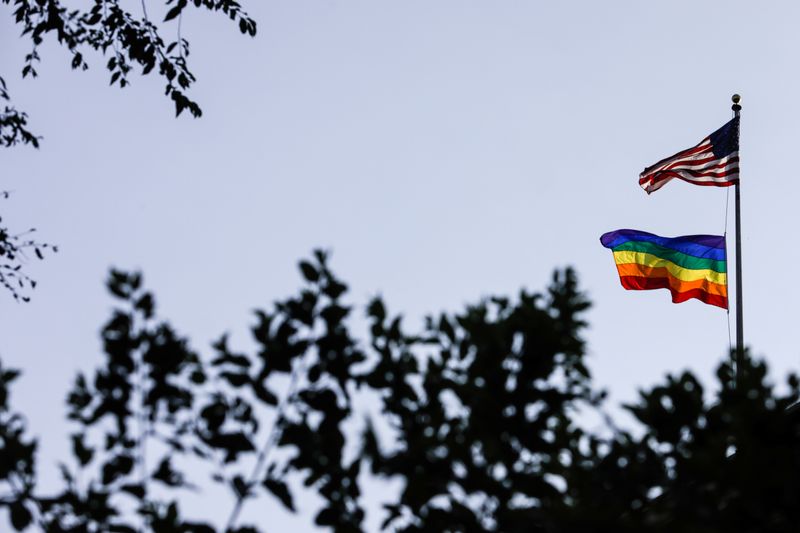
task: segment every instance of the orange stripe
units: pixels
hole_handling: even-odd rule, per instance
[[[702,279],[693,281],[684,281],[672,276],[666,268],[662,267],[653,267],[633,263],[617,264],[617,268],[620,276],[633,276],[653,278],[667,278],[671,289],[680,292],[685,292],[694,289],[699,289],[711,294],[722,296],[727,298],[727,286]]]

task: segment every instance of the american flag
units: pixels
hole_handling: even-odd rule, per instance
[[[739,117],[736,117],[704,139],[697,145],[658,162],[644,170],[640,175],[639,184],[648,194],[657,190],[675,177],[697,185],[724,187],[739,183]]]

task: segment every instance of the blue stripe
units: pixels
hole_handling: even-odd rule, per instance
[[[622,229],[603,234],[600,239],[603,246],[612,249],[626,242],[635,241],[650,242],[695,257],[722,261],[726,261],[725,237],[721,236],[707,235],[694,235],[671,238],[662,237],[645,232],[629,229]]]

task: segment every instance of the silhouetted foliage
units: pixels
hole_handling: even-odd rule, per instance
[[[29,297],[24,295],[26,291],[35,288],[36,282],[22,270],[25,248],[33,249],[36,256],[42,258],[42,249],[50,245],[38,245],[33,241],[23,239],[34,230],[19,235],[8,228],[0,216],[0,285],[9,290],[16,301],[29,301]],[[5,101],[0,117],[0,146],[9,147],[19,144],[30,144],[38,149],[40,139],[28,129],[27,118],[26,114],[17,110],[9,104],[10,98],[4,79],[0,76],[0,100]],[[10,194],[6,191],[1,191],[0,198],[7,199]]]
[[[605,449],[578,458],[569,483],[568,499],[573,516],[568,528],[572,531],[606,531],[612,526],[615,531],[760,532],[796,532],[800,521],[800,476],[800,413],[797,403],[800,398],[800,382],[795,375],[789,375],[785,392],[777,394],[767,380],[767,364],[752,359],[748,353],[736,377],[730,361],[722,363],[717,372],[719,383],[712,402],[708,400],[698,380],[688,372],[666,378],[666,383],[641,392],[638,402],[626,407],[642,425],[636,436],[629,432],[617,431],[613,439],[602,444]]]
[[[29,144],[37,148],[39,147],[39,138],[28,130],[27,117],[25,113],[17,111],[14,107],[10,105],[10,96],[4,79],[0,76],[0,100],[4,101],[2,114],[0,112],[0,146],[9,147],[19,144]]]
[[[1,216],[0,219],[0,284],[11,293],[15,300],[28,302],[30,298],[27,293],[36,287],[36,282],[22,270],[24,264],[29,258],[30,254],[41,260],[48,251],[57,252],[58,247],[45,243],[39,242],[31,238],[36,229],[31,229],[21,233],[14,233],[6,227]],[[8,192],[0,191],[0,199],[6,199],[10,196]]]
[[[326,254],[317,251],[312,260],[299,263],[305,283],[299,293],[255,314],[252,354],[233,349],[226,334],[213,343],[211,356],[201,356],[169,324],[157,318],[154,296],[143,288],[140,274],[112,271],[107,286],[119,304],[102,331],[105,362],[91,374],[78,374],[66,403],[75,430],[70,437],[73,456],[62,465],[63,486],[56,491],[36,486],[35,441],[27,436],[23,418],[8,406],[8,386],[18,372],[0,367],[0,505],[7,508],[10,525],[19,531],[31,522],[44,531],[251,532],[270,529],[269,516],[260,516],[258,525],[240,525],[239,513],[252,499],[269,498],[293,512],[304,491],[314,492],[322,503],[310,521],[341,533],[364,530],[364,476],[400,481],[403,489],[385,494],[382,529],[396,531],[602,532],[607,531],[795,531],[800,519],[800,414],[792,408],[800,396],[800,383],[792,376],[785,391],[777,394],[766,380],[766,366],[747,357],[736,382],[730,363],[719,366],[719,389],[710,395],[690,373],[667,377],[665,383],[641,392],[639,400],[627,407],[640,425],[628,430],[611,425],[598,435],[580,427],[581,412],[596,410],[604,395],[593,388],[585,360],[583,312],[589,307],[571,270],[556,273],[545,294],[521,293],[517,299],[489,298],[458,313],[429,318],[420,332],[410,333],[379,297],[367,304],[368,337],[360,342],[352,334],[351,308],[343,301],[347,288],[329,269]],[[213,483],[230,492],[232,504],[224,516],[206,516],[203,522],[186,518],[180,499],[185,490],[208,490]]]
[[[498,297],[468,308],[463,314],[430,319],[422,336],[416,339],[401,332],[399,321],[388,319],[383,303],[376,299],[370,306],[373,348],[380,354],[380,361],[366,378],[369,385],[382,393],[384,411],[397,435],[391,450],[379,451],[376,436],[367,434],[365,455],[371,459],[373,472],[383,476],[406,478],[406,485],[398,500],[388,507],[389,514],[384,525],[399,531],[476,531],[488,529],[503,531],[534,531],[547,525],[547,509],[562,499],[554,479],[565,476],[559,458],[581,434],[570,418],[581,404],[596,404],[601,396],[591,390],[588,371],[584,363],[584,344],[579,334],[584,325],[579,315],[590,306],[577,289],[575,275],[569,270],[556,275],[546,295],[522,293],[517,302]]]
[[[26,431],[24,417],[20,414],[12,411],[9,405],[9,386],[19,375],[18,371],[5,368],[0,364],[0,442],[2,446],[0,450],[0,505],[7,508],[11,525],[17,530],[23,529],[30,523],[32,515],[31,503],[36,500],[32,493],[35,483],[35,460],[36,442],[24,435]]]
[[[135,14],[118,0],[94,0],[89,6],[71,10],[59,0],[0,0],[4,4],[13,5],[14,21],[22,27],[22,35],[30,39],[32,50],[25,56],[22,77],[37,77],[37,65],[40,61],[38,50],[46,35],[51,34],[72,54],[71,65],[73,69],[86,70],[89,65],[84,56],[89,51],[97,52],[104,57],[110,56],[105,65],[110,73],[110,84],[123,88],[130,83],[130,73],[138,66],[143,76],[156,71],[165,80],[165,93],[174,103],[176,116],[187,110],[196,118],[202,114],[201,107],[186,94],[195,80],[188,64],[190,42],[182,36],[182,15],[185,9],[193,7],[221,13],[237,25],[241,33],[252,36],[256,35],[256,22],[247,15],[236,0],[167,0],[162,3],[166,12],[162,24],[157,23],[149,17],[146,0],[133,4],[142,8],[140,14]],[[38,145],[38,139],[26,130],[26,115],[7,108],[0,120],[0,136],[6,146],[20,142]],[[3,82],[0,97],[9,100]],[[175,33],[169,38],[164,36],[169,25]]]
[[[193,7],[223,14],[238,26],[239,32],[252,36],[256,35],[256,22],[248,16],[237,0],[166,0],[159,7],[165,10],[164,19],[160,25],[148,16],[147,0],[140,0],[141,14],[135,15],[118,0],[95,0],[78,9],[71,9],[58,0],[0,0],[1,4],[13,6],[14,22],[22,27],[22,36],[30,40],[31,50],[24,58],[22,77],[37,77],[37,65],[40,61],[39,48],[48,34],[53,35],[58,43],[66,47],[72,55],[71,64],[72,69],[86,70],[90,66],[83,55],[94,51],[104,58],[110,56],[105,64],[110,74],[110,84],[125,88],[130,82],[130,75],[137,66],[143,76],[155,71],[165,80],[165,94],[174,102],[176,117],[187,109],[195,118],[203,115],[200,106],[186,94],[196,80],[189,67],[190,43],[182,34],[182,17],[185,10]],[[21,248],[34,247],[37,257],[47,245],[17,241],[5,227],[0,227],[0,284],[10,290],[15,299],[27,301],[29,297],[20,295],[21,290],[35,287],[35,281],[21,270],[20,256]],[[4,102],[0,116],[0,146],[8,147],[23,143],[39,148],[40,138],[29,130],[27,114],[10,105],[11,99],[4,79],[0,76],[0,101]],[[164,37],[170,25],[174,31],[171,37]]]

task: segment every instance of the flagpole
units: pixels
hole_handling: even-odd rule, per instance
[[[736,246],[735,268],[736,270],[736,358],[735,356],[737,384],[741,377],[741,368],[743,368],[744,354],[742,287],[742,264],[741,241],[741,216],[740,193],[740,179],[735,185],[735,214]],[[739,104],[741,97],[737,94],[732,95],[732,109],[737,119],[740,115],[741,105]]]

